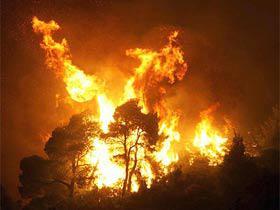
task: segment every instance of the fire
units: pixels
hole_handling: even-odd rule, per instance
[[[63,80],[66,85],[66,89],[72,99],[78,102],[83,102],[91,100],[98,92],[101,87],[100,81],[93,75],[86,75],[83,70],[72,64],[71,56],[69,48],[66,39],[62,39],[60,43],[55,41],[52,36],[54,32],[60,29],[60,27],[55,21],[51,21],[48,23],[41,21],[35,16],[32,21],[33,27],[34,32],[43,34],[43,40],[40,45],[46,52],[46,63],[47,67],[54,70],[58,76],[62,76]]]
[[[143,49],[139,48],[126,50],[126,55],[139,60],[141,64],[133,69],[132,76],[129,77],[124,85],[123,97],[118,101],[113,101],[106,95],[105,83],[94,75],[89,75],[72,63],[70,49],[65,38],[60,42],[56,42],[52,36],[54,32],[60,29],[60,26],[53,20],[47,23],[39,20],[36,16],[32,21],[34,33],[39,33],[43,35],[43,39],[40,45],[46,52],[46,64],[48,68],[53,69],[56,73],[64,82],[68,93],[72,100],[80,103],[95,100],[97,101],[99,117],[89,115],[87,120],[98,120],[101,128],[104,133],[108,133],[110,123],[113,122],[113,115],[117,106],[131,99],[137,99],[141,107],[143,113],[153,113],[157,115],[159,119],[159,135],[164,136],[164,140],[155,146],[155,150],[151,156],[159,165],[165,175],[172,169],[169,166],[178,161],[179,155],[173,143],[180,143],[181,137],[178,127],[180,116],[178,112],[169,107],[165,97],[170,86],[176,82],[182,80],[187,71],[187,64],[184,59],[184,54],[180,46],[177,42],[178,31],[172,32],[168,38],[168,43],[163,47],[157,51],[149,49]],[[125,169],[124,165],[113,160],[114,155],[120,154],[120,149],[116,144],[110,143],[98,138],[92,138],[92,145],[93,149],[86,155],[85,162],[91,164],[93,168],[93,172],[97,178],[93,182],[98,188],[109,187],[117,189],[121,189],[125,174]],[[222,137],[218,131],[213,128],[212,121],[209,117],[203,117],[202,121],[197,125],[193,146],[199,150],[201,155],[206,156],[210,159],[211,164],[217,164],[221,162],[226,150],[225,144],[228,138]],[[149,152],[139,147],[137,154],[134,148],[131,152],[138,159],[137,166],[138,172],[148,188],[156,177],[150,162],[146,158]],[[131,191],[135,192],[139,190],[140,186],[139,178],[135,174],[132,176]]]
[[[72,99],[78,102],[83,102],[91,100],[98,92],[99,88],[98,84],[97,79],[93,76],[86,75],[83,71],[78,69],[70,63],[68,61],[64,63],[64,65],[66,69],[64,75],[64,81],[66,84],[66,89],[70,95]]]
[[[162,146],[160,150],[156,153],[156,157],[158,161],[161,161],[164,166],[167,166],[174,162],[177,162],[179,158],[179,157],[176,151],[172,150],[172,142],[179,142],[180,140],[180,134],[177,130],[176,132],[176,128],[178,124],[179,117],[175,115],[173,116],[172,116],[170,120],[162,121],[160,124],[160,129],[159,133],[167,136],[167,139],[164,141]]]
[[[228,138],[223,136],[213,125],[213,117],[210,116],[210,114],[213,110],[217,108],[217,104],[216,106],[211,107],[207,110],[201,113],[201,121],[197,124],[195,132],[195,138],[194,136],[193,146],[198,149],[199,153],[203,156],[207,158],[208,158],[210,166],[211,165],[215,165],[219,164],[223,162],[223,158],[228,150],[227,148]]]
[[[99,106],[99,120],[101,123],[101,127],[103,131],[107,133],[108,131],[108,129],[109,123],[113,121],[113,116],[115,109],[115,107],[111,101],[107,98],[105,94],[99,94],[97,98]]]
[[[145,111],[157,112],[156,108],[164,110],[163,97],[166,93],[166,90],[164,80],[168,80],[168,84],[173,84],[177,80],[182,80],[185,74],[187,69],[187,65],[183,58],[183,53],[180,47],[176,46],[175,47],[176,39],[178,35],[178,31],[174,31],[169,37],[169,41],[168,44],[157,52],[149,49],[142,49],[138,48],[134,49],[130,49],[126,51],[127,55],[140,60],[140,65],[134,69],[134,75],[130,78],[128,80],[125,86],[124,94],[126,100],[132,98],[138,98]],[[151,98],[154,97],[155,99]]]
[[[95,183],[99,189],[105,186],[115,186],[116,184],[117,183],[121,181],[123,177],[123,173],[124,169],[120,166],[111,161],[111,155],[112,155],[110,150],[109,145],[98,139],[93,139],[93,147],[94,149],[90,152],[86,158],[86,160],[96,167],[95,175],[99,178],[95,180]]]
[[[176,151],[172,149],[172,143],[180,140],[180,135],[177,130],[178,120],[179,118],[178,113],[174,112],[170,107],[168,107],[164,97],[167,92],[166,87],[174,83],[178,80],[182,80],[187,70],[187,65],[184,59],[182,50],[176,43],[176,39],[178,35],[179,31],[174,31],[168,38],[168,44],[158,51],[154,51],[149,49],[142,49],[138,48],[134,49],[130,49],[126,51],[127,55],[140,60],[140,65],[134,69],[134,75],[128,79],[124,89],[125,99],[135,98],[139,99],[139,103],[143,108],[143,112],[150,112],[157,113],[160,120],[160,134],[167,136],[166,140],[161,145],[156,155],[156,159],[161,162],[165,167],[178,160],[178,155]]]

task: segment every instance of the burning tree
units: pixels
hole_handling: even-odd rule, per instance
[[[76,186],[80,188],[85,187],[92,182],[94,178],[93,173],[94,168],[85,161],[85,157],[91,149],[92,145],[89,136],[97,136],[101,133],[97,123],[85,120],[85,113],[74,115],[70,120],[69,124],[63,127],[56,128],[52,133],[51,137],[45,145],[45,151],[48,156],[48,160],[37,156],[33,156],[25,158],[21,161],[20,167],[22,171],[20,178],[21,186],[19,189],[21,194],[25,197],[35,197],[42,194],[46,194],[51,187],[51,185],[58,184],[63,186],[67,189],[69,197],[73,197],[76,190]]]
[[[131,192],[132,182],[133,177],[138,171],[138,178],[141,177],[141,172],[138,167],[139,163],[139,158],[145,158],[149,151],[153,150],[153,147],[158,139],[158,118],[153,114],[145,114],[141,112],[141,107],[138,106],[138,102],[135,100],[131,100],[120,106],[116,108],[114,115],[114,122],[110,124],[110,130],[108,134],[111,141],[118,144],[121,148],[120,153],[116,157],[120,159],[124,162],[125,168],[125,176],[123,181],[122,192],[122,196],[124,196],[126,192]]]
[[[230,126],[226,125],[223,133],[213,120],[212,112],[219,106],[217,104],[200,113],[201,120],[197,123],[193,138],[190,142],[186,142],[185,152],[191,154],[190,163],[196,162],[190,167],[189,174],[186,179],[180,170],[176,170],[180,147],[181,135],[179,130],[180,112],[167,100],[168,90],[172,85],[183,79],[187,71],[187,64],[185,60],[183,51],[177,39],[179,31],[172,31],[168,37],[167,44],[158,50],[137,48],[126,50],[126,55],[139,60],[140,64],[134,68],[130,75],[123,84],[123,91],[118,99],[111,98],[110,89],[102,78],[97,77],[98,74],[88,74],[79,67],[74,64],[66,38],[56,42],[53,35],[60,27],[55,21],[45,22],[33,17],[32,24],[34,32],[42,35],[41,47],[46,53],[46,64],[49,69],[54,70],[56,74],[63,82],[71,100],[81,103],[96,101],[98,116],[87,113],[83,113],[72,117],[68,125],[55,129],[45,146],[47,159],[37,156],[26,157],[21,161],[20,192],[24,198],[34,198],[31,203],[39,202],[54,195],[68,197],[67,201],[78,201],[90,193],[95,203],[93,209],[99,208],[106,209],[117,209],[112,207],[106,208],[101,207],[104,198],[112,201],[122,195],[121,203],[134,196],[128,197],[131,192],[138,192],[141,187],[152,188],[135,195],[146,198],[150,198],[150,203],[158,203],[162,210],[162,204],[169,209],[184,204],[182,209],[186,209],[188,205],[192,206],[193,195],[200,193],[194,197],[199,199],[193,206],[201,204],[200,198],[204,197],[204,190],[210,196],[213,187],[221,188],[212,176],[207,181],[208,171],[218,165],[223,165],[215,168],[214,172],[219,174],[220,167],[225,177],[221,179],[225,187],[224,194],[234,196],[239,193],[240,185],[244,187],[249,184],[252,174],[258,174],[255,165],[244,153],[243,139],[239,136],[235,136],[231,150],[229,150],[228,134]],[[263,131],[269,130],[273,132],[263,132],[262,138],[273,136],[273,145],[277,145],[279,134],[276,130],[280,120],[272,118],[265,126]],[[82,196],[78,196],[80,191],[85,192]],[[201,157],[207,161],[198,161]],[[78,209],[72,206],[66,209]],[[208,208],[208,200],[204,208]],[[151,209],[146,206],[141,209]],[[155,202],[156,197],[161,198]],[[219,199],[215,194],[214,199]],[[219,208],[221,202],[217,202]],[[171,199],[172,205],[168,204]]]
[[[80,186],[83,186],[91,182],[94,176],[89,176],[89,171],[92,171],[91,165],[85,162],[85,157],[91,149],[92,145],[89,137],[97,136],[100,134],[100,130],[98,124],[94,122],[86,120],[84,113],[80,115],[76,115],[71,118],[69,124],[65,127],[59,128],[55,130],[52,134],[52,136],[47,143],[45,147],[45,151],[51,159],[63,164],[66,168],[61,171],[63,177],[67,172],[69,179],[68,184],[66,185],[69,189],[71,198],[73,196],[76,184]]]
[[[55,41],[54,33],[61,28],[55,21],[45,22],[33,17],[32,24],[34,32],[42,35],[41,47],[46,53],[46,64],[48,68],[54,71],[63,82],[71,100],[81,103],[96,101],[99,116],[89,115],[87,123],[90,123],[90,119],[94,119],[93,123],[96,132],[91,133],[79,127],[72,126],[55,130],[52,137],[47,144],[45,150],[51,160],[68,166],[68,178],[64,184],[69,190],[72,197],[77,183],[86,183],[94,177],[93,185],[100,189],[106,187],[122,191],[122,195],[132,191],[137,191],[143,182],[149,189],[158,172],[166,174],[172,170],[172,165],[179,160],[179,151],[176,146],[181,140],[181,134],[178,129],[180,120],[180,112],[167,102],[168,89],[174,84],[183,79],[187,71],[187,66],[182,48],[177,39],[179,31],[171,32],[165,45],[158,50],[137,48],[126,50],[126,55],[139,60],[140,64],[132,70],[131,74],[123,84],[123,92],[118,99],[109,98],[110,89],[103,79],[94,74],[87,74],[79,67],[74,64],[68,43],[64,37],[61,41]],[[225,154],[227,137],[225,138],[211,126],[211,120],[207,117],[199,124],[194,141],[194,146],[199,150],[200,154],[214,160],[217,165],[221,163]],[[158,142],[159,136],[165,137],[162,141]],[[104,133],[103,137],[99,136],[100,130]],[[155,166],[159,166],[158,170],[154,170]],[[98,126],[94,121],[98,120]],[[92,126],[87,125],[87,129]],[[81,133],[86,133],[84,137]]]

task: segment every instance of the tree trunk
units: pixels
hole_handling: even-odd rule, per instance
[[[127,188],[129,189],[127,189],[129,193],[131,191],[132,177],[134,175],[136,168],[138,160],[137,158],[138,150],[138,142],[140,138],[140,134],[141,136],[140,132],[139,127],[137,131],[137,135],[135,143],[134,147],[135,145],[134,161],[133,166],[130,172],[129,173],[128,182],[128,186]]]
[[[128,180],[129,168],[129,161],[126,156],[125,165],[125,178],[123,184],[122,193],[122,197],[124,197],[126,192],[127,184]]]
[[[133,176],[135,172],[138,160],[137,157],[138,149],[138,145],[137,147],[138,140],[135,147],[134,159],[134,163],[132,168],[130,172],[129,171],[128,183],[128,187],[127,188],[129,189],[127,189],[129,193],[131,191],[132,179]]]
[[[130,154],[128,154],[127,147],[126,142],[127,144],[127,139],[125,135],[124,138],[124,153],[125,169],[125,177],[123,182],[122,193],[122,197],[124,197],[126,192],[128,178],[129,168],[129,162]]]
[[[75,158],[72,162],[72,177],[70,185],[70,188],[69,197],[72,198],[74,197],[75,190],[76,174],[76,167]]]
[[[75,183],[72,179],[71,181],[70,188],[69,197],[72,198],[74,197],[74,193]]]

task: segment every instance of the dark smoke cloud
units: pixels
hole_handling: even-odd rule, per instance
[[[137,61],[125,56],[125,49],[137,47],[159,49],[166,41],[166,37],[171,28],[178,28],[182,31],[180,39],[184,49],[189,68],[184,80],[169,91],[170,102],[176,107],[183,108],[183,125],[194,125],[201,111],[216,102],[220,102],[219,112],[227,115],[238,124],[243,133],[253,128],[265,119],[270,112],[272,106],[278,103],[278,85],[279,81],[278,62],[278,34],[278,1],[175,1],[171,0],[139,1],[114,1],[88,0],[84,1],[62,0],[20,0],[10,1],[6,0],[2,4],[2,84],[1,93],[2,105],[1,182],[14,196],[18,196],[16,187],[19,172],[18,165],[21,158],[33,154],[43,154],[44,143],[40,135],[49,132],[68,118],[75,110],[70,105],[56,106],[56,94],[66,95],[63,83],[55,78],[54,74],[46,69],[44,65],[44,52],[40,49],[39,44],[41,37],[34,34],[31,27],[31,19],[34,14],[43,20],[56,20],[63,29],[55,35],[58,40],[65,36],[69,42],[74,62],[89,73],[95,73],[108,81],[108,86],[115,87],[113,95],[118,98],[119,85],[115,77],[125,80],[132,68],[138,65]]]

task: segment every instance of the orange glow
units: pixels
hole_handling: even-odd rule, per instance
[[[96,166],[96,168],[95,175],[99,178],[95,180],[95,184],[96,184],[98,188],[102,188],[104,186],[116,187],[117,188],[122,186],[118,185],[117,185],[123,178],[124,168],[116,164],[112,161],[111,162],[111,157],[113,154],[112,148],[110,148],[107,144],[100,140],[96,138],[92,139],[93,145],[93,149],[88,155],[85,160],[90,163],[94,166]]]
[[[137,168],[148,188],[150,187],[156,176],[150,163],[146,157],[148,153],[152,153],[152,157],[159,165],[162,172],[166,174],[172,170],[169,166],[178,161],[179,157],[178,151],[174,147],[174,143],[180,143],[181,136],[178,130],[178,126],[180,119],[179,113],[169,106],[166,100],[166,96],[169,87],[176,82],[182,80],[187,71],[187,64],[184,59],[184,55],[180,46],[177,42],[178,31],[174,31],[169,35],[167,44],[157,51],[139,48],[126,50],[126,55],[139,60],[141,64],[133,69],[132,76],[127,79],[124,85],[122,96],[119,101],[114,101],[108,97],[109,93],[102,80],[94,75],[89,75],[72,63],[70,51],[66,38],[60,42],[56,42],[51,35],[61,27],[54,21],[46,22],[41,21],[35,16],[32,21],[34,33],[39,33],[43,35],[43,39],[40,45],[46,52],[46,63],[47,67],[55,71],[58,76],[63,80],[67,91],[72,100],[81,103],[93,100],[97,101],[99,116],[88,116],[88,120],[98,120],[101,130],[105,133],[109,133],[109,125],[113,120],[113,115],[116,107],[131,99],[138,99],[140,105],[143,113],[155,113],[159,119],[159,134],[165,138],[155,146],[155,152],[146,151],[140,147],[137,153]],[[86,155],[85,162],[91,164],[96,178],[93,184],[99,188],[106,187],[110,187],[116,189],[121,189],[125,174],[125,169],[124,164],[114,161],[114,156],[121,153],[121,149],[117,144],[105,142],[103,139],[95,138],[91,138],[93,149]],[[225,145],[227,139],[221,136],[219,132],[213,128],[211,119],[208,117],[203,117],[201,122],[197,126],[193,146],[198,149],[201,155],[207,156],[212,164],[216,164],[221,162],[226,150]],[[136,175],[132,175],[132,180],[131,191],[134,192],[138,191],[140,184]],[[137,152],[131,150],[132,154]],[[128,138],[128,142],[133,141]],[[141,138],[139,143],[143,143]]]
[[[183,53],[179,45],[176,45],[176,39],[179,33],[178,31],[174,31],[168,38],[168,44],[158,51],[154,51],[149,49],[142,49],[138,48],[134,49],[130,49],[126,51],[127,55],[140,60],[140,65],[134,69],[134,75],[130,78],[128,80],[125,86],[124,92],[125,100],[133,98],[139,99],[139,105],[143,107],[142,111],[146,113],[149,112],[157,113],[160,120],[159,125],[160,129],[160,133],[168,137],[158,146],[158,150],[155,155],[156,159],[165,166],[169,166],[172,162],[176,162],[178,159],[178,154],[172,147],[173,142],[180,142],[180,135],[177,129],[179,117],[177,113],[173,111],[168,107],[164,97],[167,91],[166,86],[162,84],[166,79],[170,86],[177,81],[182,80],[187,70],[187,65],[184,60]]]
[[[218,129],[213,126],[213,117],[210,116],[210,113],[218,106],[213,106],[215,107],[211,107],[207,110],[201,113],[201,121],[197,124],[195,132],[195,138],[194,136],[193,146],[198,149],[200,155],[205,157],[209,160],[209,164],[211,165],[215,165],[219,164],[223,162],[223,158],[228,150],[227,148],[228,138],[223,135]]]
[[[107,133],[108,131],[108,127],[109,123],[113,121],[113,116],[115,109],[115,107],[113,103],[107,98],[105,94],[101,94],[97,97],[99,108],[99,120],[101,123],[101,127],[103,131]]]
[[[43,40],[40,45],[46,52],[46,63],[47,67],[54,70],[58,76],[62,76],[63,80],[66,85],[66,89],[72,99],[78,102],[83,102],[91,100],[98,92],[101,87],[100,83],[94,75],[86,75],[83,70],[72,64],[71,56],[69,48],[66,39],[62,39],[61,43],[55,41],[52,37],[53,32],[60,29],[59,25],[55,22],[51,21],[48,23],[41,21],[35,16],[32,21],[33,27],[34,32],[43,34]]]

